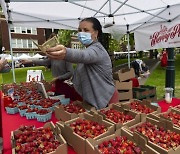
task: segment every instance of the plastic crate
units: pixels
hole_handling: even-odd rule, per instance
[[[14,100],[19,100],[20,98],[20,96],[13,96],[14,98]]]
[[[24,102],[18,102],[19,107],[20,106],[25,105],[27,104]]]
[[[156,95],[156,87],[148,85],[141,85],[140,88],[142,88],[147,89],[149,93],[148,94],[149,96]]]
[[[42,109],[42,106],[38,105],[34,105],[34,108]]]
[[[41,122],[45,122],[51,119],[52,115],[52,111],[46,114],[42,115],[37,114],[37,121]]]
[[[26,109],[22,110],[18,109],[19,112],[21,117],[26,116],[26,111],[29,109]]]
[[[27,119],[36,119],[37,115],[36,112],[29,112],[27,113],[26,111],[25,115]]]
[[[70,103],[70,98],[63,98],[65,99],[61,99],[60,101],[62,105],[66,105]]]
[[[31,90],[27,90],[26,93],[29,94],[33,92]]]
[[[53,112],[55,108],[54,106],[48,108],[44,108],[42,107],[41,109],[49,110]]]
[[[19,112],[18,109],[18,107],[11,108],[9,107],[5,107],[7,113],[10,114],[15,114]]]
[[[33,109],[36,107],[33,105],[29,105],[27,106]]]
[[[54,107],[62,103],[59,101],[53,104]]]

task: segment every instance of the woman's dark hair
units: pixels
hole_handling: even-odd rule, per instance
[[[98,31],[98,35],[97,38],[98,36],[98,41],[101,42],[102,42],[102,27],[98,19],[97,19],[93,17],[87,17],[89,18],[85,18],[80,21],[82,22],[83,21],[87,21],[92,23],[93,25],[93,29]]]

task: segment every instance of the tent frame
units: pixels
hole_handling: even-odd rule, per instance
[[[12,45],[12,40],[10,28],[12,23],[10,20],[10,14],[9,5],[10,4],[6,3],[8,18],[8,30],[9,36],[10,50],[11,56],[12,68],[13,78],[13,82],[16,83],[15,73],[15,69],[13,56]]]
[[[128,42],[128,65],[130,69],[130,57],[129,50],[130,52],[129,34],[134,31],[148,23],[154,24],[157,22],[171,22],[164,18],[159,15],[171,6],[169,5],[168,5],[165,7],[161,7],[147,10],[143,10],[128,4],[127,5],[128,0],[124,0],[123,2],[120,0],[107,0],[103,3],[99,9],[94,9],[81,4],[74,2],[77,1],[86,1],[84,0],[51,0],[51,2],[66,2],[73,4],[78,6],[95,12],[94,17],[101,17],[105,19],[106,17],[111,18],[113,18],[112,23],[113,24],[115,24],[114,17],[119,16],[126,15],[134,13],[138,13],[142,12],[152,16],[151,18],[144,22],[134,23],[135,26],[132,30],[128,22],[126,25],[122,25],[122,26],[126,26],[126,31]],[[50,2],[49,0],[5,0],[6,4],[8,20],[9,37],[11,54],[12,58],[13,76],[13,80],[15,83],[15,74],[14,69],[13,54],[11,44],[11,38],[10,27],[12,23],[10,16],[11,17],[11,10],[9,10],[9,6],[8,3],[13,2]],[[81,18],[81,14],[80,17],[76,18],[67,19],[63,20],[62,19],[58,20],[47,20],[40,18],[38,19],[42,19],[42,22],[50,22],[71,28],[75,28],[75,27],[60,23],[57,22],[59,21],[63,21],[80,20]],[[121,14],[117,14],[117,12],[122,6],[126,6],[131,8],[137,10],[136,12],[125,13]],[[112,12],[112,1],[114,1],[120,3],[120,5],[117,9]],[[101,11],[105,6],[109,1],[109,13],[103,12]],[[160,9],[164,9],[156,14],[151,13],[149,12],[153,10],[157,10]],[[159,18],[159,21],[150,21],[155,18]],[[172,67],[173,63],[170,63],[169,61],[168,65],[171,65]],[[102,16],[96,16],[99,12],[101,15]],[[180,16],[180,15],[177,15],[173,20]],[[33,17],[37,19],[39,17],[30,16],[33,18]],[[22,21],[16,21],[16,23],[17,23]],[[12,11],[14,13],[20,13]],[[22,15],[27,15],[23,14],[20,14]],[[30,17],[28,14],[27,16],[29,16]]]

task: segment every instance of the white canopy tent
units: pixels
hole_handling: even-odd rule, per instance
[[[167,21],[158,21],[157,16],[152,19],[149,17],[143,20],[144,22],[151,19],[154,23],[147,23],[138,28],[134,31],[135,40],[136,50],[143,50],[152,49],[165,48],[180,47],[180,4],[178,4],[167,8],[165,11],[157,13],[162,17],[167,19],[165,20]],[[157,20],[158,22],[156,23]]]
[[[66,29],[77,29],[79,22],[82,18],[93,16],[99,19],[103,25],[114,22],[115,29],[119,29],[122,32],[126,33],[127,29],[127,25],[129,25],[129,31],[132,31],[138,27],[143,25],[145,23],[155,23],[165,21],[167,21],[167,17],[161,16],[160,12],[164,12],[169,6],[174,5],[180,4],[179,0],[145,0],[147,1],[141,0],[4,0],[0,0],[1,4],[7,20],[11,21],[14,26],[21,26],[30,27],[28,26],[34,27]],[[145,22],[144,20],[140,21],[140,20],[150,16]],[[5,3],[5,1],[9,1],[11,3]],[[8,9],[10,10],[8,15]],[[179,13],[178,11],[177,17]]]
[[[32,57],[28,55],[23,53],[23,54],[18,57],[18,59],[31,59]]]
[[[38,54],[36,54],[31,58],[34,59],[39,59],[44,57],[46,56],[43,56],[37,53]]]
[[[93,16],[99,19],[104,28],[104,32],[108,32],[113,34],[118,40],[120,35],[128,34],[128,41],[129,39],[129,33],[139,29],[147,24],[151,25],[152,24],[169,21],[169,16],[161,16],[161,12],[162,13],[173,6],[176,6],[180,4],[180,0],[117,0],[0,0],[1,5],[6,18],[9,24],[9,30],[11,25],[16,26],[47,28],[70,29],[77,29],[79,22],[82,18]],[[176,17],[180,16],[180,12],[178,9],[176,12]],[[130,62],[129,55],[128,57],[128,62]],[[128,51],[130,50],[128,43]]]
[[[0,57],[3,58],[8,59],[6,60],[11,60],[11,58],[12,58],[10,54],[1,54]],[[18,57],[13,56],[13,60],[18,60]]]

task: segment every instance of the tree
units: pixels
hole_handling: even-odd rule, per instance
[[[70,47],[71,41],[71,36],[77,34],[77,31],[73,30],[66,30],[60,29],[58,33],[58,37],[60,44],[63,44],[65,46]]]
[[[120,51],[120,42],[116,40],[111,37],[109,39],[109,52]]]
[[[109,50],[109,41],[111,37],[112,36],[108,33],[103,33],[102,36],[102,40],[101,41],[103,42],[101,42],[104,47],[108,52]]]
[[[150,50],[150,57],[148,58],[153,59],[153,50]]]
[[[130,50],[134,50],[134,44],[135,46],[134,39],[134,33],[130,33],[129,38],[129,40],[131,48]]]

